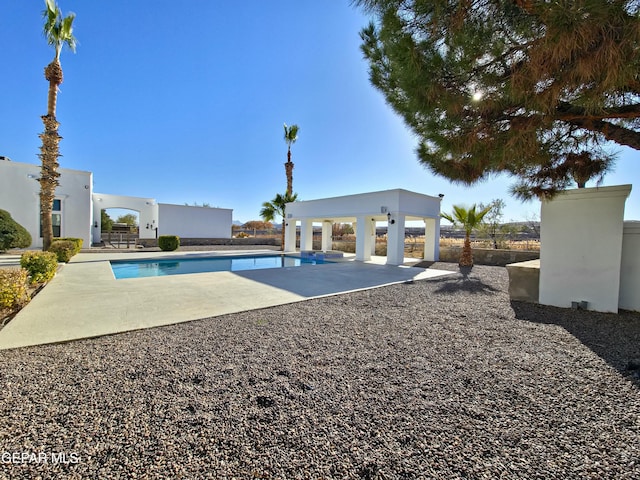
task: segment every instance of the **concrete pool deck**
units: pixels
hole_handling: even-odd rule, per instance
[[[383,265],[384,257],[376,257],[370,262],[358,262],[348,255],[344,261],[324,265],[230,272],[217,272],[115,280],[108,260],[121,259],[182,258],[255,254],[274,254],[271,250],[244,251],[106,253],[80,253],[60,269],[52,281],[0,331],[0,349],[6,349],[75,340],[185,322],[199,319],[296,302],[323,296],[448,275],[453,272]],[[8,265],[12,262],[5,257],[3,264]]]

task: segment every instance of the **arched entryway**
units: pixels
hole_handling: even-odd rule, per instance
[[[139,238],[144,239],[153,239],[157,237],[158,221],[158,205],[155,199],[147,198],[133,197],[94,193],[92,196],[93,208],[93,217],[94,221],[92,231],[92,239],[93,243],[100,243],[102,235],[102,210],[117,209],[136,213],[139,229]]]

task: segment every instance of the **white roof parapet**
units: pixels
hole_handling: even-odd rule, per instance
[[[441,198],[422,194],[401,189],[393,189],[382,191],[365,193],[320,199],[288,203],[286,207],[286,214],[287,218],[323,220],[324,219],[339,219],[345,221],[353,220],[359,216],[370,216],[374,219],[381,221],[387,220],[387,213],[401,214],[409,218],[439,218]]]

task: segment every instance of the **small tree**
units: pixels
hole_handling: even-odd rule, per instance
[[[118,223],[122,223],[126,224],[130,226],[137,226],[138,222],[138,218],[133,214],[126,214],[118,217],[116,221]]]
[[[112,231],[113,225],[113,221],[105,210],[103,210],[105,209],[101,210],[101,231],[104,232],[108,232]]]
[[[332,225],[332,235],[335,237],[341,237],[345,235],[353,234],[354,230],[352,224],[348,223],[336,223]]]
[[[252,220],[243,224],[243,228],[249,230],[253,230],[255,237],[257,230],[270,230],[273,228],[273,224],[271,222],[265,221],[256,220]]]
[[[470,236],[473,230],[480,225],[484,217],[492,207],[487,207],[477,212],[475,203],[468,210],[464,206],[454,205],[452,214],[441,213],[441,217],[449,221],[454,225],[461,225],[465,232],[465,237],[464,244],[459,263],[460,267],[473,267],[473,258],[470,241]]]
[[[487,205],[480,203],[478,207],[481,211],[489,207],[488,213],[485,216],[482,223],[478,228],[479,232],[487,236],[492,240],[494,249],[499,249],[499,239],[502,241],[505,231],[504,231],[502,222],[503,216],[503,211],[507,204],[501,199],[494,199]]]
[[[288,194],[277,194],[273,200],[263,203],[260,215],[266,222],[272,222],[278,216],[282,217],[282,225],[281,234],[282,250],[284,250],[285,236],[285,214],[286,204],[297,200],[297,194],[290,195]]]

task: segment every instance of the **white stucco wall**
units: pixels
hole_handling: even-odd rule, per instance
[[[640,221],[624,222],[620,284],[619,307],[628,310],[640,311]]]
[[[169,204],[159,204],[159,235],[176,235],[183,238],[231,238],[232,226],[232,209],[211,208],[205,207],[185,206]]]
[[[32,248],[42,248],[42,239],[40,235],[40,202],[39,197],[40,185],[37,180],[40,175],[40,165],[6,161],[0,161],[0,208],[9,212],[15,220],[29,231],[33,239]],[[91,234],[92,214],[90,206],[92,190],[92,176],[91,172],[82,171],[60,168],[59,185],[56,189],[56,199],[61,200],[61,237],[68,237],[83,238],[85,246],[89,246],[91,242]]]
[[[631,190],[631,185],[580,189],[563,192],[551,201],[542,202],[541,214],[540,293],[539,300],[541,304],[569,308],[573,301],[587,301],[591,310],[617,312],[619,299],[624,209],[625,202]]]

